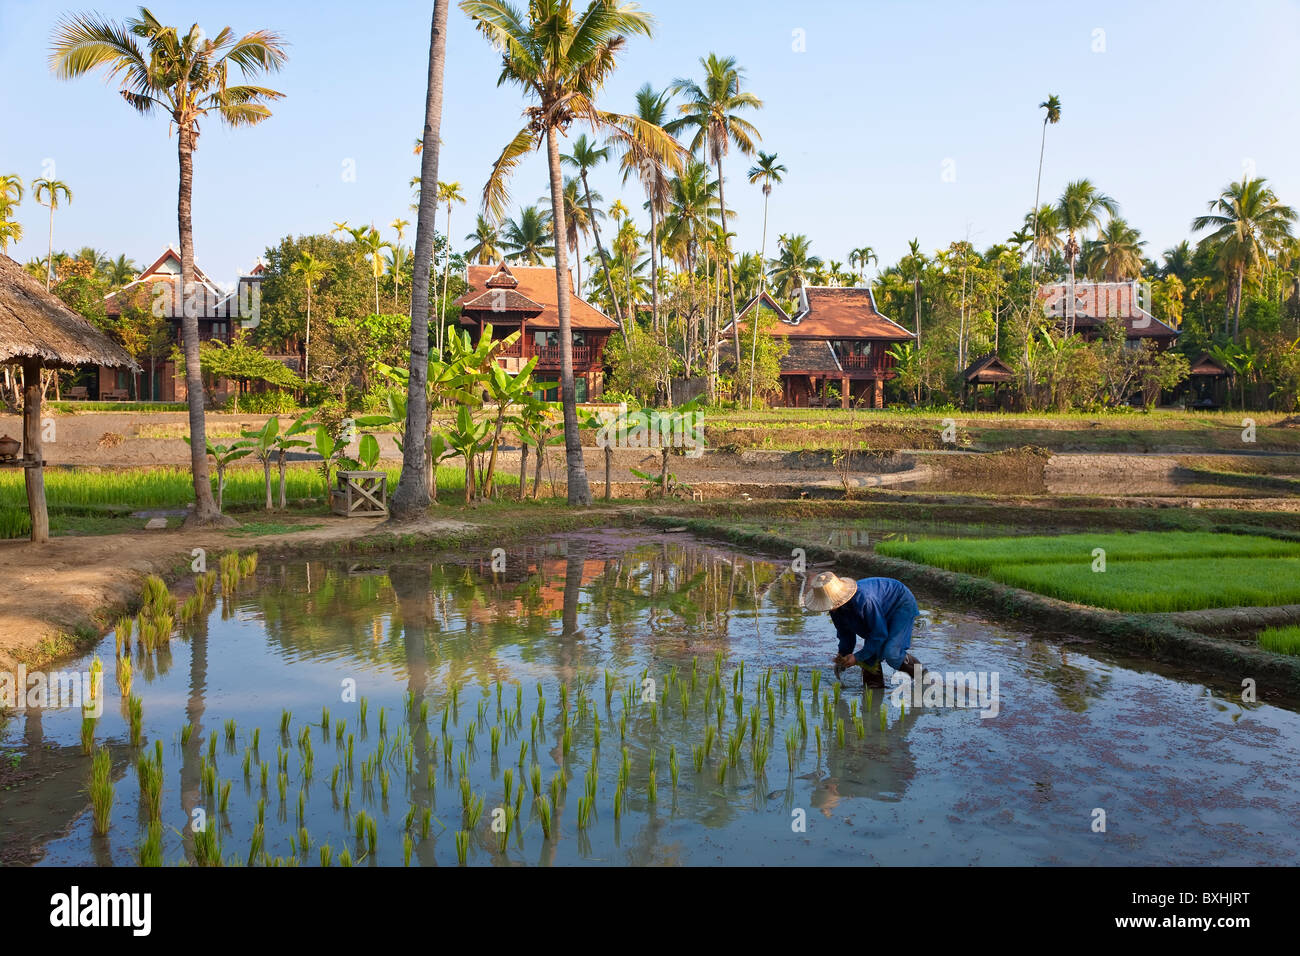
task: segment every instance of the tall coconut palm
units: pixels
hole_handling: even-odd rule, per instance
[[[1229,284],[1225,315],[1230,311],[1232,316],[1232,338],[1238,337],[1242,289],[1246,272],[1257,267],[1268,269],[1268,253],[1278,251],[1291,237],[1291,225],[1297,218],[1296,210],[1281,203],[1265,179],[1243,177],[1242,181],[1229,184],[1216,199],[1209,201],[1210,213],[1192,221],[1192,231],[1214,230],[1204,239],[1216,250],[1218,260],[1227,274]]]
[[[201,120],[211,115],[233,128],[255,125],[272,115],[267,103],[283,97],[278,91],[258,85],[228,83],[234,70],[246,79],[278,71],[287,59],[284,43],[275,32],[259,30],[238,37],[226,26],[212,36],[195,24],[186,33],[164,25],[142,6],[137,17],[118,23],[90,13],[65,16],[55,28],[49,62],[58,77],[69,80],[101,68],[110,79],[120,80],[120,93],[129,105],[143,116],[162,111],[176,131],[179,171],[177,215],[180,245],[182,302],[195,285],[192,215],[193,158]],[[204,389],[200,367],[198,317],[194,309],[180,308],[189,415],[191,459],[196,505],[186,524],[201,525],[225,522],[217,509],[209,478],[204,408]]]
[[[681,170],[681,158],[675,153],[665,157],[648,150],[638,148],[625,150],[621,162],[624,183],[634,174],[640,182],[647,197],[645,205],[650,217],[650,269],[652,328],[658,330],[661,326],[659,287],[660,226],[667,210],[670,174]],[[657,92],[648,82],[638,89],[635,95],[635,116],[644,123],[662,130],[668,120],[671,95],[667,91]]]
[[[1140,239],[1140,232],[1121,218],[1111,218],[1094,241],[1087,243],[1082,260],[1087,275],[1092,278],[1112,282],[1135,279],[1141,275],[1143,264],[1142,248],[1147,243]]]
[[[773,186],[782,182],[783,175],[788,171],[786,167],[778,162],[776,153],[765,153],[759,150],[757,163],[748,170],[748,180],[750,184],[760,184],[764,199],[764,209],[760,251],[760,262],[765,256],[766,233],[768,218],[768,205]],[[748,407],[753,408],[753,386],[755,374],[757,341],[759,336],[754,333],[751,337],[751,356],[748,393]],[[760,269],[760,293],[763,286],[763,275]]]
[[[118,288],[125,285],[134,280],[139,271],[136,263],[123,254],[112,260],[105,267],[103,273],[105,279],[111,288]]]
[[[1039,108],[1045,110],[1040,143],[1040,157],[1039,161],[1034,204],[1032,208],[1034,220],[1031,230],[1031,235],[1038,235],[1037,217],[1040,209],[1041,177],[1045,152],[1045,139],[1047,126],[1059,123],[1061,116],[1061,99],[1055,94],[1051,94],[1047,100],[1039,104]],[[1031,260],[1031,290],[1036,276],[1036,268],[1034,260]]]
[[[608,145],[601,146],[581,133],[574,141],[571,152],[560,156],[561,164],[576,170],[582,183],[588,216],[593,233],[593,237],[602,266],[606,287],[610,295],[613,312],[625,342],[627,325],[611,278],[609,260],[601,239],[597,219],[595,199],[588,182],[588,171],[604,162],[610,157],[612,150]]]
[[[46,280],[46,290],[51,287],[53,276],[53,247],[54,213],[60,206],[60,196],[66,202],[71,202],[72,195],[68,186],[63,181],[42,178],[32,181],[32,195],[36,203],[49,207],[49,223]]]
[[[465,237],[465,241],[473,243],[466,253],[466,259],[477,264],[493,264],[502,257],[498,229],[484,216],[480,214],[477,218],[475,231]]]
[[[445,336],[446,301],[451,259],[451,216],[453,204],[464,204],[466,199],[461,190],[459,182],[438,182],[438,201],[446,204],[447,226],[446,231],[447,245],[444,269],[437,340],[437,354],[442,355]]]
[[[1047,262],[1054,255],[1063,252],[1065,243],[1061,238],[1062,228],[1060,222],[1060,217],[1055,206],[1047,203],[1025,215],[1026,230],[1031,246],[1031,254],[1036,261]]]
[[[9,244],[21,240],[23,233],[22,225],[9,217],[13,210],[22,200],[24,189],[22,179],[15,174],[0,174],[0,253],[7,252]]]
[[[738,114],[742,110],[763,108],[762,102],[756,95],[740,90],[745,74],[733,57],[721,58],[712,53],[699,61],[704,70],[703,85],[689,79],[677,79],[672,86],[673,93],[686,97],[680,108],[682,116],[665,127],[672,134],[685,127],[694,127],[696,132],[690,144],[692,150],[704,149],[705,158],[716,166],[722,231],[728,237],[725,260],[736,363],[740,363],[739,331],[735,321],[735,296],[729,240],[722,161],[732,144],[745,156],[751,155],[761,137],[754,126]]]
[[[1067,234],[1067,240],[1064,251],[1069,267],[1070,293],[1068,298],[1067,333],[1074,333],[1074,307],[1075,261],[1080,251],[1078,237],[1093,228],[1100,228],[1102,213],[1112,216],[1117,215],[1119,207],[1115,200],[1100,191],[1087,179],[1079,179],[1067,184],[1055,208],[1061,225]]]
[[[1165,249],[1161,254],[1163,261],[1160,272],[1164,276],[1174,275],[1184,282],[1191,276],[1194,254],[1191,244],[1188,240],[1183,240],[1175,245]]]
[[[605,212],[594,203],[603,202],[603,196],[597,191],[590,192],[591,206],[587,206],[587,199],[582,185],[576,177],[565,177],[563,191],[566,228],[565,241],[569,252],[573,253],[575,269],[575,287],[581,295],[582,288],[581,271],[581,241],[592,229],[592,212],[598,220],[605,218]],[[537,201],[541,203],[548,202],[550,197],[542,197]]]
[[[899,263],[900,269],[904,275],[912,283],[914,307],[916,347],[919,353],[922,344],[921,305],[922,279],[927,262],[927,258],[921,250],[919,244],[919,237],[909,241],[909,252]],[[918,385],[918,401],[920,394]]]
[[[593,0],[579,13],[570,0],[531,0],[525,16],[504,0],[463,0],[461,7],[491,42],[504,53],[499,83],[511,82],[523,88],[534,101],[525,109],[526,125],[514,136],[494,164],[483,193],[484,210],[499,222],[508,201],[507,181],[522,159],[545,143],[548,162],[554,232],[562,237],[565,232],[559,138],[575,120],[613,141],[667,155],[675,145],[661,131],[635,117],[604,111],[595,102],[630,34],[651,35],[652,21],[648,14],[613,0]],[[567,249],[561,241],[555,247],[558,322],[561,356],[561,398],[563,411],[569,503],[586,506],[592,501],[582,451],[574,388]]]
[[[551,227],[551,217],[543,210],[536,206],[522,207],[517,219],[506,219],[501,243],[507,256],[520,264],[533,265],[544,265],[546,260],[555,258],[557,249]]]
[[[379,279],[385,272],[386,264],[382,254],[383,250],[392,248],[392,244],[382,238],[378,230],[373,225],[368,227],[359,227],[354,230],[348,230],[353,234],[354,243],[363,258],[368,258],[374,282],[375,314],[380,314],[379,293]]]
[[[390,502],[390,517],[399,523],[417,520],[426,514],[431,500],[431,480],[428,393],[429,346],[428,333],[430,310],[429,302],[437,209],[436,195],[431,191],[421,191],[418,207],[412,281],[410,353],[403,463],[398,485]],[[421,150],[421,181],[438,182],[441,120],[443,104],[448,0],[434,0],[431,23],[424,123],[420,142],[431,144],[429,148]]]
[[[314,287],[325,275],[327,271],[326,263],[307,252],[303,252],[289,268],[303,279],[306,293],[306,321],[303,354],[303,381],[309,383],[309,365],[311,322]]]

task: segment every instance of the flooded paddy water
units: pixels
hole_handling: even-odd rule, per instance
[[[679,534],[620,530],[557,535],[495,556],[404,554],[353,560],[263,562],[252,577],[154,655],[133,652],[133,692],[143,703],[139,745],[132,745],[109,636],[96,648],[106,675],[104,712],[94,734],[111,756],[112,801],[107,834],[95,836],[79,708],[16,711],[0,735],[0,858],[13,864],[132,865],[150,827],[136,766],[161,754],[160,847],[163,864],[195,861],[197,817],[227,863],[299,862],[365,865],[548,864],[1288,864],[1300,849],[1300,714],[1286,707],[1244,703],[1200,677],[1117,657],[1076,636],[1038,636],[920,595],[923,618],[912,647],[929,671],[997,675],[995,707],[918,706],[909,690],[900,704],[877,689],[868,699],[856,674],[837,686],[829,667],[836,640],[828,618],[800,609],[801,578],[773,557]],[[89,669],[91,655],[62,669]]]

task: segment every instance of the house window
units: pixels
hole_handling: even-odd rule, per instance
[[[558,330],[534,331],[534,341],[537,348],[550,347],[555,347],[559,345],[559,337]]]
[[[224,341],[227,336],[228,324],[225,322],[215,322],[211,324],[211,337],[220,339]]]
[[[577,347],[581,347],[586,345],[585,332],[581,331],[572,331],[572,344]]]

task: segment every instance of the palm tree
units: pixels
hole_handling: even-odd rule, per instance
[[[1055,206],[1045,204],[1025,216],[1026,231],[1031,240],[1032,257],[1045,263],[1055,254],[1063,252],[1064,244],[1060,237],[1061,230],[1060,216]]]
[[[554,258],[556,254],[550,216],[536,206],[522,207],[518,219],[506,219],[502,245],[508,257],[520,263],[530,265],[544,265],[546,260]]]
[[[1068,235],[1064,251],[1069,267],[1070,291],[1066,332],[1070,335],[1074,330],[1074,306],[1075,260],[1081,250],[1076,235],[1101,226],[1101,216],[1103,212],[1113,217],[1118,213],[1118,205],[1115,200],[1100,191],[1087,179],[1068,182],[1055,208],[1061,225]]]
[[[21,224],[8,218],[11,212],[21,201],[23,194],[23,184],[21,178],[14,174],[0,174],[0,253],[7,252],[9,244],[21,240],[23,233]]]
[[[727,237],[726,266],[736,364],[740,363],[739,331],[734,320],[736,310],[731,256],[727,228],[722,160],[733,143],[743,155],[751,155],[761,137],[754,126],[738,114],[741,110],[762,108],[763,102],[753,94],[740,91],[745,72],[732,57],[720,58],[712,53],[699,61],[705,73],[703,86],[690,79],[677,79],[671,89],[687,99],[679,108],[683,115],[666,126],[671,134],[684,127],[696,127],[696,133],[690,145],[692,152],[704,146],[705,158],[716,165],[722,232]]]
[[[452,203],[464,204],[467,200],[461,191],[459,182],[444,183],[440,181],[438,185],[438,201],[446,204],[447,216],[447,225],[446,234],[447,242],[437,339],[437,353],[440,357],[443,351],[447,293],[451,256],[451,241],[450,236]]]
[[[463,0],[461,7],[504,55],[499,81],[518,84],[536,101],[526,108],[527,123],[506,146],[493,167],[484,190],[483,208],[499,222],[508,201],[507,179],[525,156],[546,143],[554,231],[563,237],[565,231],[559,137],[576,120],[624,145],[668,156],[674,146],[661,130],[634,117],[601,110],[595,102],[630,34],[651,35],[652,21],[647,14],[612,0],[592,0],[581,13],[575,13],[571,0],[530,0],[526,20],[506,0]],[[561,390],[570,504],[590,505],[591,497],[582,451],[574,388],[567,252],[562,241],[555,248],[558,323],[561,354]]]
[[[61,19],[55,31],[50,61],[57,76],[66,80],[100,69],[121,82],[121,94],[130,107],[145,116],[161,110],[176,130],[179,171],[178,206],[182,297],[195,286],[192,214],[193,155],[196,148],[200,121],[211,114],[232,128],[255,125],[272,115],[267,103],[282,97],[282,93],[259,85],[232,85],[228,82],[233,68],[246,79],[280,70],[287,58],[284,44],[276,33],[262,30],[236,37],[228,26],[210,36],[195,23],[186,34],[162,24],[143,6],[138,16],[119,24],[92,14],[78,14]],[[215,506],[208,469],[203,380],[200,368],[198,318],[195,310],[182,308],[180,317],[186,371],[192,472],[197,503],[186,524],[227,523]]]
[[[760,262],[765,256],[766,234],[768,218],[768,205],[773,186],[781,183],[783,174],[788,171],[786,167],[778,162],[776,153],[765,153],[759,150],[757,163],[748,170],[748,179],[750,184],[760,184],[764,198],[764,208],[762,234],[760,249]],[[748,406],[753,409],[753,387],[756,361],[757,333],[751,336],[751,357]],[[760,293],[762,290],[763,275],[760,269]]]
[[[574,254],[575,272],[575,287],[581,295],[581,258],[580,245],[581,241],[592,229],[592,212],[597,219],[606,217],[604,211],[594,203],[602,202],[603,198],[599,192],[590,192],[591,207],[586,206],[586,200],[580,192],[582,188],[578,179],[574,177],[566,177],[564,181],[563,198],[565,211],[566,231],[565,239],[568,251]],[[549,197],[543,197],[538,200],[539,204],[549,201]]]
[[[643,149],[630,149],[625,151],[621,161],[624,184],[633,173],[640,181],[647,197],[645,207],[648,211],[651,225],[649,233],[650,251],[652,328],[660,329],[659,276],[660,224],[667,210],[670,172],[680,172],[681,162],[677,153],[665,158]],[[634,115],[648,125],[662,130],[668,120],[670,94],[666,91],[657,93],[647,82],[635,94],[636,109]]]
[[[577,170],[583,186],[588,216],[604,274],[606,287],[610,294],[613,312],[626,342],[626,322],[611,277],[608,257],[601,241],[594,196],[590,189],[588,181],[588,171],[608,159],[611,153],[610,145],[598,146],[584,134],[580,134],[574,141],[571,153],[560,155],[560,162],[564,165]]]
[[[916,346],[919,355],[922,342],[921,315],[921,289],[922,279],[927,262],[926,257],[920,250],[919,237],[909,241],[909,252],[900,262],[900,269],[911,282],[913,288]],[[918,384],[918,401],[920,393]]]
[[[117,288],[125,285],[134,280],[139,271],[136,264],[123,254],[107,263],[104,269],[104,277],[111,288]]]
[[[1039,108],[1045,109],[1040,146],[1040,158],[1036,183],[1035,201],[1032,208],[1034,220],[1031,230],[1031,235],[1038,236],[1038,216],[1040,208],[1041,176],[1045,151],[1045,138],[1047,126],[1059,123],[1061,115],[1061,102],[1057,94],[1051,94],[1046,101],[1039,104]],[[1031,290],[1035,281],[1036,269],[1033,260],[1031,260]]]
[[[691,345],[696,324],[695,314],[696,260],[702,245],[717,226],[719,207],[717,195],[717,182],[710,179],[710,170],[704,163],[691,159],[678,176],[673,177],[668,184],[668,208],[662,228],[664,248],[679,266],[685,268],[692,306],[684,333],[683,350],[688,376],[690,372]]]
[[[1244,178],[1240,181],[1229,184],[1216,199],[1209,201],[1210,213],[1192,221],[1192,231],[1213,230],[1204,240],[1217,250],[1217,257],[1228,276],[1229,284],[1226,306],[1232,312],[1232,336],[1235,342],[1238,335],[1241,300],[1245,273],[1256,266],[1266,270],[1269,265],[1268,253],[1279,250],[1291,237],[1290,225],[1298,219],[1296,210],[1281,203],[1264,178]]]
[[[327,269],[327,264],[304,251],[290,267],[291,271],[301,276],[305,285],[307,300],[306,329],[303,352],[303,381],[309,383],[309,356],[313,291],[317,282],[325,276]]]
[[[402,271],[409,260],[409,250],[398,242],[389,246],[389,252],[385,261],[386,269],[394,278],[394,298],[393,303],[395,312],[399,307],[400,283]]]
[[[1139,278],[1143,267],[1142,248],[1147,243],[1140,239],[1140,233],[1123,219],[1117,217],[1111,219],[1095,241],[1087,242],[1082,261],[1087,275],[1110,282]]]
[[[465,241],[473,243],[466,253],[467,260],[480,264],[493,264],[503,256],[499,247],[499,236],[497,228],[484,216],[480,214],[477,218],[475,231],[465,237]]]
[[[810,241],[807,236],[800,234],[791,236],[783,235],[778,238],[778,257],[770,262],[769,276],[784,299],[794,297],[797,289],[807,283],[810,274],[823,267],[823,259],[810,253]]]
[[[46,290],[50,288],[53,277],[53,250],[52,246],[54,226],[54,212],[60,205],[60,195],[67,202],[71,202],[73,196],[64,181],[42,178],[32,181],[32,197],[38,204],[47,206],[50,210],[49,223],[46,281]]]
[[[380,314],[379,295],[379,279],[385,272],[385,263],[381,250],[392,248],[392,244],[384,240],[377,229],[372,225],[367,227],[360,227],[349,231],[353,236],[354,244],[364,257],[369,258],[374,284],[375,306],[375,315]]]
[[[869,263],[878,263],[878,257],[871,246],[863,246],[850,251],[848,258],[850,265],[856,267],[859,280],[865,278],[865,271]]]
[[[1173,275],[1186,282],[1192,271],[1194,253],[1189,241],[1183,240],[1175,245],[1164,250],[1161,254],[1163,261],[1160,273],[1165,276]]]
[[[417,520],[426,514],[431,500],[431,481],[434,475],[429,462],[431,455],[427,382],[430,356],[428,339],[429,301],[437,208],[435,193],[421,191],[418,206],[412,277],[411,322],[403,463],[398,485],[390,502],[390,519],[399,522]],[[433,0],[424,124],[420,144],[431,143],[430,148],[421,150],[421,181],[437,182],[441,139],[439,135],[443,104],[448,0]]]

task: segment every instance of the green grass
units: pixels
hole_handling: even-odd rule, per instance
[[[1108,558],[1106,572],[1094,572],[1089,561],[997,565],[986,573],[995,581],[1075,603],[1128,612],[1169,612],[1223,607],[1260,606],[1300,603],[1300,556],[1262,560],[1256,557],[1232,557],[1118,561]]]
[[[194,500],[189,469],[174,467],[114,469],[84,468],[54,468],[45,470],[46,493],[53,532],[108,533],[127,529],[121,525],[131,512],[146,509],[183,508]],[[19,470],[0,471],[0,538],[26,537],[31,531],[23,475]],[[259,510],[266,500],[261,466],[234,468],[227,472],[223,506],[227,512]],[[317,470],[310,465],[295,465],[287,470],[286,497],[291,500],[325,499],[323,480]],[[439,497],[451,500],[465,488],[462,468],[443,466],[438,469]],[[395,465],[381,468],[387,473],[390,494],[395,487],[401,470]],[[503,488],[518,486],[518,476],[500,472],[496,479]],[[272,500],[278,503],[278,473],[272,468]],[[138,520],[130,519],[134,530]]]
[[[46,404],[46,408],[65,414],[76,414],[84,412],[119,412],[146,413],[186,411],[188,406],[184,403],[111,401],[52,401]]]
[[[1300,555],[1300,542],[1284,541],[1261,536],[1172,531],[1168,532],[1135,532],[1085,533],[1064,535],[950,539],[938,538],[915,541],[882,541],[874,548],[878,553],[966,573],[987,574],[992,568],[1005,565],[1052,564],[1064,567],[1077,565],[1090,574],[1094,548],[1104,549],[1109,568],[1115,561],[1129,562],[1174,559],[1229,557],[1233,556],[1258,558]]]
[[[1277,653],[1295,656],[1300,656],[1300,626],[1292,626],[1268,629],[1258,634],[1257,643],[1263,649]]]

